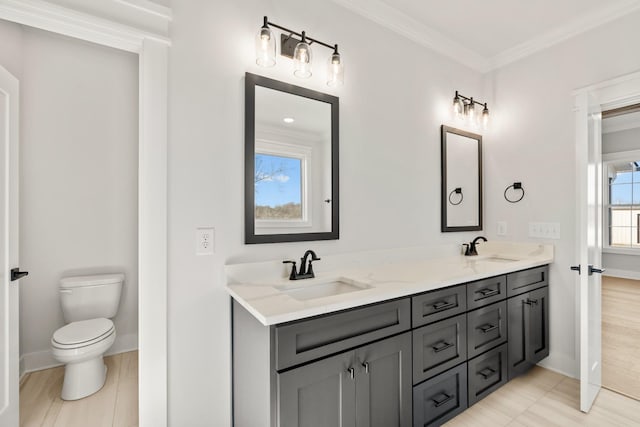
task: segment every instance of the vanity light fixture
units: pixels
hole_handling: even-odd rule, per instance
[[[281,30],[280,55],[293,59],[294,65],[294,76],[301,78],[309,78],[312,74],[312,65],[313,53],[310,45],[315,43],[333,50],[328,60],[327,73],[327,85],[332,87],[344,85],[344,65],[337,44],[331,45],[310,37],[303,31],[299,33],[271,22],[265,16],[256,40],[256,62],[258,66],[267,67],[275,66],[276,60],[276,46],[274,33],[271,27]]]
[[[489,120],[489,110],[486,103],[478,102],[472,97],[467,97],[462,95],[456,90],[453,102],[453,109],[454,115],[458,118],[467,120],[476,126],[480,118],[484,128],[487,128]],[[481,115],[478,114],[475,106],[476,104],[482,107]]]

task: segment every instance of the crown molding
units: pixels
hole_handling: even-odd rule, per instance
[[[152,15],[154,15],[164,19],[168,21],[172,21],[173,17],[171,8],[158,4],[150,0],[112,0],[118,3],[123,4],[142,11]]]
[[[607,23],[640,9],[640,0],[627,0],[622,4],[609,5],[586,14],[581,15],[565,24],[499,53],[492,57],[485,57],[455,41],[435,30],[379,0],[332,0],[333,2],[401,35],[460,63],[482,73],[497,69],[514,62],[580,34]]]
[[[487,72],[490,68],[490,63],[486,58],[447,37],[441,33],[421,23],[415,19],[378,0],[331,0],[335,3],[360,15],[409,39],[433,50],[464,65],[481,72]]]
[[[172,43],[167,37],[115,22],[85,13],[80,12],[40,0],[0,0],[0,18],[21,24],[53,32],[136,53],[141,51],[144,40],[152,40],[168,46]]]
[[[640,0],[629,0],[622,4],[609,5],[598,10],[577,17],[566,24],[549,31],[520,44],[506,50],[489,59],[491,69],[497,69],[531,55],[580,34],[615,20],[635,11],[640,9]]]

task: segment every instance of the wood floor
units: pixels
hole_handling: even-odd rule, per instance
[[[100,391],[86,398],[75,401],[64,401],[60,399],[64,370],[63,366],[26,374],[20,385],[20,426],[32,427],[129,427],[138,426],[138,351],[104,357],[108,371],[106,383]]]
[[[597,427],[640,426],[640,402],[603,388],[589,414],[582,413],[579,409],[579,381],[536,366],[527,375],[514,379],[449,422],[444,426],[451,427],[497,427],[501,426],[520,427],[557,427],[589,426]]]
[[[603,386],[636,399],[640,399],[640,281],[608,277],[604,276],[602,282],[602,382]]]

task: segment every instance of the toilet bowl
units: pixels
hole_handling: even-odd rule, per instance
[[[116,336],[114,324],[110,319],[116,315],[119,304],[124,274],[103,274],[100,275],[61,278],[59,290],[63,315],[67,324],[55,331],[51,340],[51,349],[53,357],[58,361],[65,364],[65,372],[61,396],[62,400],[77,400],[93,394],[102,388],[106,379],[107,370],[102,357],[114,343]]]
[[[61,396],[62,400],[76,400],[90,395],[100,390],[105,382],[107,370],[103,360],[103,354],[113,345],[116,335],[114,326],[111,320],[104,318],[99,318],[69,323],[55,332],[51,341],[52,353],[55,359],[65,364],[65,372]]]

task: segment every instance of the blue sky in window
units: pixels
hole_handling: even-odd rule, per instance
[[[631,172],[633,171],[621,171],[617,172],[611,186],[610,185],[611,204],[615,205],[636,204],[640,204],[640,171]]]
[[[255,204],[258,206],[269,206],[273,207],[290,203],[301,204],[301,160],[299,159],[257,153],[255,156]]]

